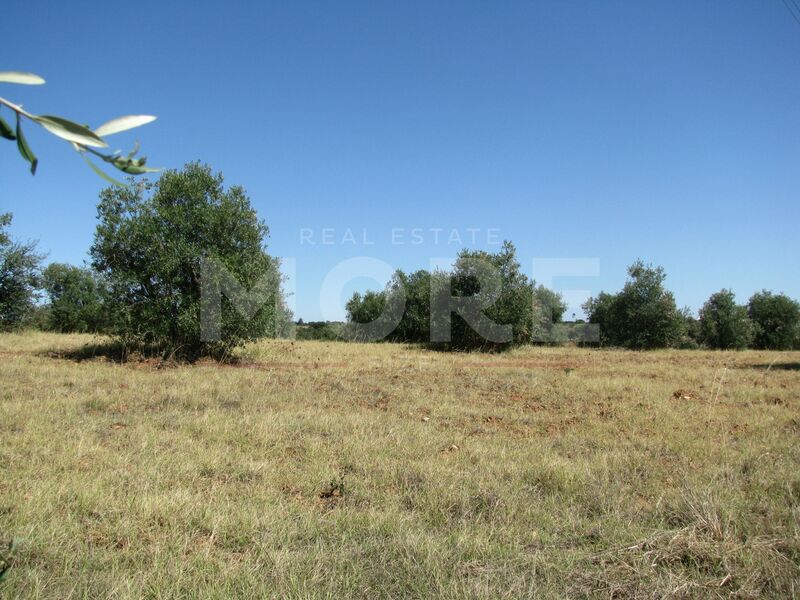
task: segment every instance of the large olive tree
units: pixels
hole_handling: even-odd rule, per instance
[[[156,183],[142,182],[124,188],[110,187],[102,191],[98,208],[98,223],[91,254],[93,267],[109,282],[108,306],[112,332],[128,345],[145,346],[192,357],[202,354],[224,354],[240,343],[280,332],[288,318],[281,295],[278,260],[268,255],[264,247],[269,228],[258,218],[242,186],[223,187],[223,177],[200,163],[190,163],[181,170],[165,171]],[[221,313],[210,316],[219,320],[216,339],[209,339],[203,332],[202,314],[204,278],[227,277],[243,290],[260,289],[259,304],[249,313],[234,299],[222,298]],[[213,264],[217,269],[210,273],[204,267]]]

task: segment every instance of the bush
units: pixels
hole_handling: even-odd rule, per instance
[[[748,313],[755,326],[755,333],[754,346],[760,349],[788,350],[794,347],[800,331],[800,304],[783,294],[775,294],[765,290],[750,297],[748,305]]]
[[[724,289],[719,292],[713,294],[700,310],[699,319],[700,330],[699,339],[706,346],[717,349],[744,349],[750,345],[754,336],[754,327],[748,316],[747,308],[736,304],[734,292]]]
[[[36,291],[39,285],[40,265],[43,257],[36,253],[36,246],[35,242],[23,243],[11,239],[5,230],[10,225],[12,218],[11,214],[2,214],[0,218],[0,330],[8,331],[18,329],[25,325],[33,313],[37,296]]]
[[[104,299],[105,293],[104,287],[93,272],[87,269],[59,263],[51,263],[42,273],[42,286],[50,300],[50,304],[46,323],[47,329],[60,332],[103,332],[106,328]]]
[[[582,306],[589,317],[589,322],[599,325],[601,344],[623,346],[632,349],[649,349],[674,346],[686,336],[686,321],[684,315],[678,310],[672,293],[665,289],[663,285],[666,275],[662,267],[654,267],[638,261],[628,268],[629,279],[621,291],[615,295],[602,293],[595,298],[591,298]]]
[[[222,174],[212,174],[209,167],[191,162],[181,171],[166,171],[156,183],[142,183],[125,188],[113,187],[103,190],[98,208],[98,224],[91,253],[94,268],[107,279],[109,287],[108,305],[111,331],[127,346],[152,347],[190,357],[202,354],[225,355],[236,346],[251,340],[281,331],[288,322],[288,312],[281,296],[279,262],[267,254],[263,245],[269,229],[257,217],[243,188],[234,186],[224,190]],[[258,284],[263,293],[254,314],[242,315],[228,298],[223,299],[215,319],[220,327],[212,339],[204,339],[201,323],[201,288],[206,264],[220,265],[242,287],[249,290]]]

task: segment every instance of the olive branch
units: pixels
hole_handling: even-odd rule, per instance
[[[145,166],[147,157],[135,158],[139,150],[138,141],[129,154],[123,155],[120,150],[107,155],[96,148],[107,148],[108,144],[103,137],[135,128],[154,121],[157,117],[149,115],[129,115],[116,118],[101,125],[92,131],[89,127],[61,117],[50,115],[36,115],[27,111],[21,106],[0,96],[0,108],[6,107],[16,114],[16,125],[14,129],[0,115],[0,137],[10,141],[16,141],[19,153],[30,165],[31,174],[35,174],[38,163],[38,159],[31,149],[22,131],[23,118],[38,124],[54,135],[69,142],[96,174],[112,184],[125,187],[124,184],[114,179],[101,169],[89,158],[89,153],[129,175],[137,175],[161,170]],[[12,71],[0,72],[0,83],[7,83],[27,85],[40,85],[46,83],[43,78],[35,74]]]

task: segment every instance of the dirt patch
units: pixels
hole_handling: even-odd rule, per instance
[[[210,359],[201,359],[194,364],[197,366],[210,367],[224,369],[224,368],[243,369],[266,370],[308,370],[328,368],[335,368],[342,369],[348,367],[348,363],[340,362],[323,362],[319,361],[307,362],[283,362],[279,361],[259,362],[242,361],[228,362],[221,362]]]
[[[563,370],[568,373],[573,371],[578,368],[586,366],[586,364],[578,364],[573,362],[557,361],[525,360],[495,360],[491,361],[466,363],[458,366],[465,368],[507,368],[530,369],[546,369]]]
[[[696,391],[689,389],[679,389],[674,391],[671,398],[678,400],[699,400],[699,395]]]

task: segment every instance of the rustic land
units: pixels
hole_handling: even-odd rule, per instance
[[[762,597],[793,597],[800,593],[800,353],[674,351],[636,352],[566,348],[524,348],[501,354],[440,353],[403,345],[270,341],[248,347],[233,365],[133,359],[121,365],[100,337],[27,333],[0,335],[0,539],[21,538],[0,594],[15,598],[287,598]]]

